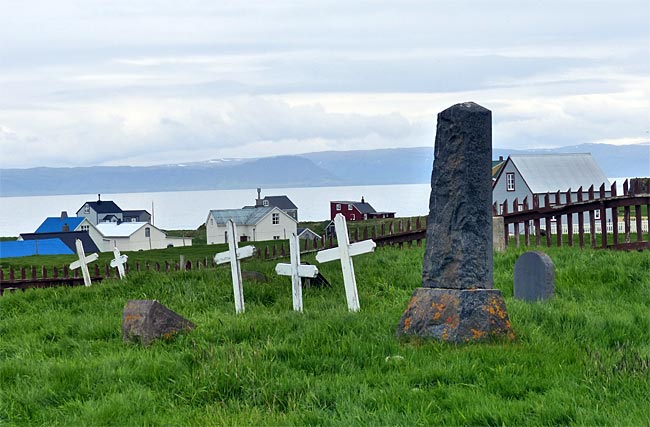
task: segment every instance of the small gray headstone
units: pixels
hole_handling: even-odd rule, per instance
[[[160,338],[168,338],[180,331],[194,329],[196,325],[154,300],[129,300],[125,306],[122,319],[123,339],[125,342],[134,341],[139,341],[146,346],[153,341]]]
[[[517,259],[514,269],[514,298],[530,302],[534,301],[545,300],[552,298],[554,294],[554,264],[549,256],[542,252],[526,252]]]

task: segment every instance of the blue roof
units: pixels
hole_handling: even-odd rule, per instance
[[[64,224],[67,224],[69,228],[69,231],[74,231],[85,218],[86,217],[69,217],[63,219],[59,217],[48,217],[38,228],[34,233],[45,233],[62,232]]]
[[[42,240],[20,241],[4,241],[0,242],[0,258],[7,258],[28,256],[37,255],[67,255],[75,253],[59,239],[44,239]]]

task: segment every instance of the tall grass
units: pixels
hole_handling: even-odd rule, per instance
[[[650,260],[649,254],[550,248],[547,252],[556,264],[556,297],[549,302],[529,304],[512,299],[514,261],[521,252],[514,249],[495,255],[495,284],[504,294],[517,341],[486,344],[453,345],[418,339],[397,340],[393,334],[414,288],[419,287],[423,252],[421,248],[403,249],[379,248],[376,253],[356,257],[355,262],[362,312],[348,313],[340,268],[335,262],[318,266],[333,285],[332,289],[304,289],[304,313],[293,313],[289,278],[274,275],[274,262],[245,261],[243,269],[264,272],[271,280],[267,283],[244,283],[246,312],[235,316],[229,268],[168,274],[134,273],[122,282],[109,280],[89,288],[56,288],[32,290],[0,296],[0,425],[292,425],[530,425],[571,424],[648,425],[650,421]],[[195,330],[147,347],[121,342],[121,313],[127,299],[155,299],[199,325]]]

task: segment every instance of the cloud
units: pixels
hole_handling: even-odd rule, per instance
[[[0,70],[0,167],[24,167],[42,165],[151,164],[231,156],[242,157],[335,149],[432,145],[436,113],[457,102],[473,100],[493,110],[495,147],[538,147],[598,141],[638,141],[647,136],[648,50],[647,2],[634,0],[520,2],[515,0],[438,2],[355,2],[344,6],[335,0],[310,3],[254,1],[244,3],[203,1],[171,2],[163,0],[131,1],[40,2],[27,0],[12,6],[0,19],[0,57],[4,61]]]

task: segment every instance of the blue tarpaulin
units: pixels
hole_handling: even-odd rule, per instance
[[[0,242],[0,258],[7,258],[28,256],[37,255],[56,255],[73,254],[73,251],[59,239],[45,239],[41,240],[13,241],[4,241]]]

